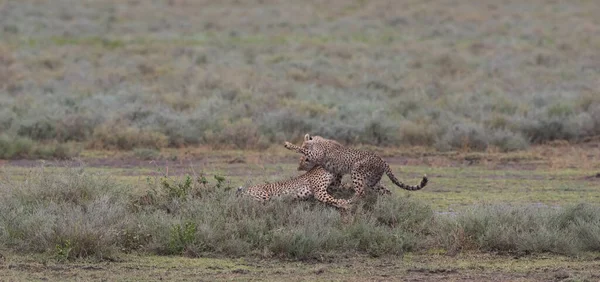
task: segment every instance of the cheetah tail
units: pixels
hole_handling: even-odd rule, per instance
[[[386,174],[394,184],[403,189],[411,191],[419,190],[426,186],[427,182],[428,184],[428,179],[426,175],[424,175],[419,185],[407,185],[399,181],[393,174],[389,166],[387,166],[386,170]]]

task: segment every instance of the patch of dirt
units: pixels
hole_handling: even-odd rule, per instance
[[[379,260],[366,262],[356,260],[349,262],[351,271],[335,271],[344,264],[329,263],[319,264],[316,268],[312,265],[298,262],[274,261],[264,261],[260,272],[261,280],[277,281],[290,280],[332,280],[355,281],[393,280],[412,281],[560,281],[567,279],[593,279],[598,277],[593,275],[594,270],[585,268],[576,270],[560,267],[553,269],[545,268],[533,269],[524,273],[475,268],[465,268],[461,269],[432,267],[421,267],[405,268],[398,259],[393,263],[379,264]],[[204,267],[173,266],[147,265],[140,267],[133,267],[119,263],[113,263],[100,266],[92,265],[45,265],[38,263],[19,263],[2,267],[0,264],[0,280],[21,280],[74,279],[81,280],[94,279],[121,280],[157,278],[163,278],[179,280],[200,274],[205,281],[224,280],[245,280],[255,278],[257,273],[248,269],[236,268],[229,271],[223,272],[223,267],[216,267],[212,266]]]
[[[435,268],[431,269],[423,268],[410,268],[412,269],[408,269],[407,272],[416,272],[433,274],[444,273],[457,273],[459,272],[455,269]]]
[[[242,157],[214,156],[204,156],[206,157],[181,159],[176,161],[171,160],[161,159],[148,161],[131,157],[111,158],[90,158],[66,161],[48,160],[30,160],[26,159],[16,160],[7,160],[3,161],[3,165],[22,167],[37,167],[43,165],[61,167],[77,167],[81,166],[103,168],[117,168],[126,169],[137,168],[164,169],[168,167],[170,173],[180,174],[188,171],[192,167],[200,167],[218,164],[219,165],[227,164],[230,171],[231,169],[236,176],[236,167],[243,171],[248,163],[246,159]],[[432,161],[425,158],[421,158],[403,157],[401,156],[384,158],[390,165],[431,165],[435,166]],[[298,159],[295,155],[283,157],[279,156],[266,156],[260,158],[259,163],[263,165],[274,164],[296,164]],[[531,170],[536,168],[536,165],[528,164],[505,163],[498,164],[492,169],[524,169]],[[453,160],[445,160],[445,166],[449,166],[453,167],[464,166],[464,162]]]
[[[583,179],[589,180],[592,181],[600,181],[600,172],[594,175],[588,176],[583,177]]]

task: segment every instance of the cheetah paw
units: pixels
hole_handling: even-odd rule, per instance
[[[293,144],[289,142],[286,141],[284,145],[285,148],[289,149],[293,147]]]

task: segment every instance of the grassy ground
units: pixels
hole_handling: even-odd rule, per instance
[[[35,279],[68,280],[106,279],[111,280],[253,280],[333,280],[354,281],[377,280],[433,280],[546,281],[550,280],[597,281],[598,253],[579,253],[573,256],[538,254],[495,252],[493,242],[490,250],[484,243],[482,251],[452,251],[447,247],[374,258],[358,254],[328,254],[306,260],[294,261],[272,258],[260,258],[255,255],[243,258],[194,258],[124,254],[118,255],[109,262],[82,259],[66,262],[58,261],[55,252],[38,255],[23,255],[10,251],[2,252],[0,279],[30,280]],[[596,157],[582,159],[561,156],[581,156],[598,150],[596,143],[578,147],[559,145],[535,147],[527,151],[511,153],[472,153],[466,152],[436,153],[423,148],[403,149],[387,149],[379,152],[392,164],[392,168],[402,180],[409,183],[416,182],[423,173],[427,173],[432,181],[425,189],[415,192],[398,191],[387,179],[383,183],[396,193],[425,203],[440,215],[478,212],[477,206],[488,204],[507,204],[512,207],[562,207],[579,203],[600,204],[598,193],[600,163]],[[220,175],[225,177],[231,186],[245,185],[249,179],[254,182],[272,181],[298,174],[295,170],[297,158],[285,151],[275,150],[266,152],[214,151],[204,148],[186,150],[166,150],[159,153],[155,159],[142,159],[134,153],[106,151],[85,151],[82,159],[74,162],[26,161],[3,161],[3,179],[20,182],[31,178],[42,164],[49,171],[61,171],[63,166],[85,165],[85,171],[107,174],[130,189],[140,189],[149,180],[165,174],[177,179],[186,174]],[[452,233],[447,237],[462,236]],[[141,195],[144,191],[131,191]]]
[[[0,237],[0,280],[84,280],[95,279],[122,280],[247,280],[266,276],[273,280],[442,280],[597,280],[598,254],[600,227],[598,216],[600,169],[600,105],[598,51],[600,47],[600,6],[593,1],[496,0],[384,1],[152,1],[0,0],[0,157],[1,219]],[[400,202],[433,214],[433,221],[426,217],[406,231],[395,221],[413,215],[388,199],[381,204],[392,220],[383,225],[374,214],[359,218],[351,228],[338,227],[339,216],[326,209],[315,209],[310,206],[235,207],[223,212],[222,202],[244,205],[244,201],[193,199],[190,204],[160,202],[147,213],[129,210],[131,198],[141,197],[164,176],[180,181],[187,175],[225,176],[227,188],[296,176],[296,157],[280,147],[284,140],[297,141],[309,131],[355,146],[368,146],[386,158],[401,181],[414,185],[425,172],[432,182],[418,193],[398,190],[385,178],[383,184],[394,191]],[[291,212],[328,217],[322,222],[289,221],[251,214],[257,225],[245,225],[244,217],[249,210]],[[336,251],[353,239],[357,256],[340,255],[311,257],[318,245]],[[251,252],[245,259],[155,256],[170,251],[177,254],[237,257]],[[197,214],[223,215],[240,217],[231,221],[205,220]],[[275,254],[291,258],[312,257],[313,262],[279,260]],[[281,246],[254,239],[255,235],[281,241]],[[118,249],[122,247],[136,250],[141,243],[140,257]],[[105,258],[104,250],[116,262],[92,261],[91,257]],[[182,235],[183,246],[172,244],[174,235]],[[193,235],[177,233],[190,224]],[[381,245],[364,243],[363,238],[378,240]],[[83,165],[86,173],[66,168]],[[234,235],[220,232],[223,223]],[[137,236],[145,232],[153,235],[152,240]],[[40,159],[71,159],[67,161],[36,161]],[[422,233],[422,225],[436,227]],[[553,251],[570,257],[546,255]],[[378,259],[363,256],[385,254]],[[71,247],[80,252],[71,256]],[[571,144],[552,140],[571,140]]]
[[[396,193],[421,199],[440,212],[451,212],[476,204],[486,203],[491,204],[508,202],[514,205],[537,205],[558,206],[582,202],[600,203],[600,196],[597,192],[598,182],[596,175],[600,170],[600,163],[595,156],[600,150],[593,142],[585,146],[556,145],[535,147],[530,150],[512,153],[437,153],[423,148],[409,149],[385,149],[379,151],[390,163],[394,172],[407,184],[416,184],[424,173],[431,177],[427,188],[416,193],[404,191],[396,187],[384,176],[382,183]],[[225,176],[229,184],[236,187],[253,183],[271,182],[296,175],[297,157],[286,150],[275,149],[267,152],[247,152],[234,150],[214,151],[207,149],[197,148],[186,150],[165,150],[151,159],[138,158],[135,154],[111,151],[85,151],[81,160],[89,171],[107,173],[124,183],[132,184],[132,187],[142,187],[149,177],[191,175],[201,173]],[[57,169],[63,166],[77,165],[80,161],[21,161],[5,161],[4,176],[14,179],[25,179],[29,171],[43,163],[50,169]],[[350,180],[345,176],[344,181]]]
[[[492,170],[482,167],[467,167],[435,168],[420,166],[402,166],[395,163],[392,168],[405,184],[417,184],[424,173],[431,179],[427,188],[417,193],[405,191],[395,186],[387,179],[383,180],[384,185],[396,193],[417,198],[425,201],[438,211],[455,211],[476,204],[486,203],[495,204],[507,202],[516,205],[539,205],[558,206],[583,202],[600,204],[600,195],[597,190],[599,180],[589,177],[596,174],[598,170],[581,170],[573,169],[552,171],[536,170],[525,171],[517,169]],[[225,175],[233,187],[274,181],[296,175],[296,164],[280,164],[249,165],[243,164],[213,164],[207,165],[191,164],[183,173],[203,172],[209,175]],[[127,168],[87,167],[87,171],[106,173],[117,176],[119,180],[133,185],[134,189],[147,181],[148,176],[154,177],[165,173],[169,164],[162,166],[152,164],[148,167],[138,167],[136,163]],[[14,167],[5,167],[4,169],[12,179],[23,179],[32,168]],[[172,167],[169,171],[171,176],[181,175],[182,171],[174,171]],[[344,182],[349,181],[348,177],[344,177]]]
[[[597,271],[600,265],[596,257],[569,258],[548,255],[517,258],[518,257],[475,254],[465,254],[454,257],[439,255],[415,255],[409,254],[401,258],[385,258],[375,259],[366,257],[338,258],[329,261],[297,262],[274,260],[240,259],[197,258],[142,256],[124,256],[120,262],[82,262],[63,264],[25,256],[7,256],[0,265],[0,280],[41,280],[81,281],[96,280],[121,281],[156,281],[160,280],[177,281],[359,281],[431,281],[436,280],[451,281],[595,281],[600,278]]]

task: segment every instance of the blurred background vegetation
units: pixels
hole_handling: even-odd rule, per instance
[[[128,1],[112,0],[90,1],[56,0],[52,1],[0,1],[0,153],[3,158],[37,156],[68,157],[77,146],[98,149],[136,149],[207,145],[218,148],[263,149],[287,140],[299,141],[307,131],[347,143],[383,146],[420,145],[445,150],[460,148],[484,150],[492,146],[504,151],[523,149],[532,144],[555,140],[579,141],[600,134],[600,6],[594,1],[500,1],[268,1]]]

